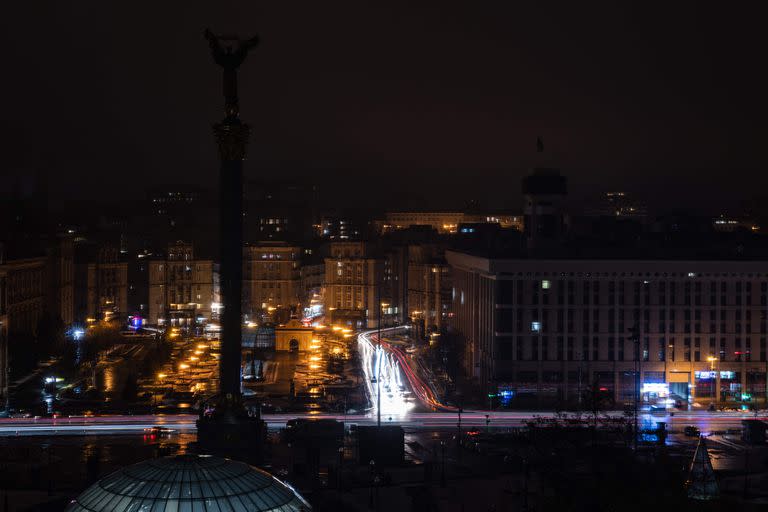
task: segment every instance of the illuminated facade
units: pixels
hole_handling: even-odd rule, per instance
[[[377,320],[377,283],[380,283],[383,265],[381,261],[370,256],[365,242],[335,242],[330,245],[330,256],[325,261],[325,310],[332,318],[345,319],[358,323],[360,326],[375,327]]]
[[[248,246],[244,248],[244,312],[253,314],[257,311],[270,308],[287,308],[298,306],[301,294],[300,261],[301,248],[278,242],[273,243],[265,242],[257,245]]]
[[[49,306],[52,314],[58,317],[63,322],[64,326],[70,326],[74,321],[74,250],[72,242],[67,239],[59,240],[49,251],[48,258]]]
[[[168,246],[168,252],[165,260],[152,260],[149,265],[149,323],[159,325],[168,324],[184,326],[190,326],[211,320],[213,305],[216,299],[214,264],[212,260],[194,259],[193,244],[179,241]]]
[[[440,233],[447,234],[457,233],[458,225],[466,221],[464,212],[387,212],[385,225],[394,230],[407,228],[411,226],[431,226]]]
[[[446,254],[453,274],[451,327],[464,344],[464,370],[480,384],[489,389],[507,389],[521,396],[575,401],[594,385],[619,403],[633,401],[636,347],[639,354],[639,370],[644,399],[652,402],[657,395],[698,403],[740,401],[765,403],[766,395],[768,292],[768,269],[762,261],[568,260],[492,259],[450,251]],[[633,342],[629,328],[639,327],[638,345]]]
[[[498,224],[503,228],[523,230],[523,216],[504,213],[475,213],[453,212],[387,212],[381,230],[387,232],[395,230],[406,229],[412,226],[430,226],[441,234],[454,234],[458,232],[461,224],[482,223]]]
[[[12,350],[11,343],[33,343],[36,335],[39,322],[45,310],[46,278],[46,259],[42,257],[3,261],[0,253],[0,404],[5,405],[9,383],[8,378],[9,354]]]
[[[295,319],[292,319],[284,325],[279,326],[275,328],[275,350],[279,351],[302,352],[311,350],[313,337],[313,328],[304,326],[301,322]]]
[[[87,290],[87,317],[99,320],[117,318],[127,315],[128,279],[128,263],[120,260],[117,248],[108,246],[104,246],[99,249],[96,261],[87,264],[86,282]]]
[[[443,258],[438,257],[435,247],[427,245],[413,245],[408,248],[409,255],[408,260],[407,293],[408,315],[413,322],[420,324],[422,335],[431,330],[439,332],[442,328],[447,316],[450,305],[450,278],[449,269]]]

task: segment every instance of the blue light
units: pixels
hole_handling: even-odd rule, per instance
[[[85,332],[81,329],[74,329],[72,332],[73,340],[77,341],[81,340],[84,336]]]

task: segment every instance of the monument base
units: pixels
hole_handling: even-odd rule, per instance
[[[267,430],[265,422],[261,420],[260,416],[249,416],[244,408],[231,405],[227,406],[221,404],[214,409],[203,412],[197,421],[198,445],[201,451],[210,454],[242,461],[254,465],[262,464],[263,458],[263,448],[265,443]]]

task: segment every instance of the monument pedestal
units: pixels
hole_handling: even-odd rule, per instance
[[[263,448],[267,430],[265,422],[261,420],[260,415],[250,416],[238,400],[227,400],[219,403],[216,408],[207,410],[202,413],[197,421],[198,445],[204,452],[219,456],[243,461],[253,465],[257,465],[263,462]]]

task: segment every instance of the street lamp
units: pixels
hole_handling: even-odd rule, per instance
[[[442,457],[441,478],[441,487],[445,488],[446,484],[445,467],[446,457],[445,459],[446,451],[446,445],[445,441],[441,441],[441,453]]]
[[[339,458],[338,484],[339,492],[343,492],[343,475],[342,477],[343,470],[344,450],[344,446],[341,446],[338,448]]]
[[[373,488],[374,484],[375,466],[375,461],[371,460],[369,464],[370,469],[371,483],[370,487],[369,504],[369,508],[372,509],[374,508],[374,492]]]
[[[719,358],[712,356],[708,356],[707,360],[710,364],[710,370],[715,372],[714,384],[713,395],[713,399],[716,404],[718,401],[718,396],[720,392],[720,372],[715,370],[719,368]]]

